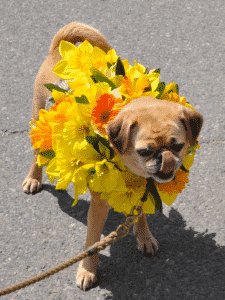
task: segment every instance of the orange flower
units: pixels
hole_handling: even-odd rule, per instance
[[[114,109],[113,111],[113,108],[116,104],[124,102],[119,98],[115,98],[115,96],[111,94],[104,94],[100,96],[98,100],[97,100],[92,112],[92,117],[93,121],[97,128],[98,129],[102,132],[104,132],[104,129],[108,121],[112,119],[118,114],[119,110],[120,109]]]
[[[52,149],[52,129],[49,122],[49,114],[48,112],[44,110],[40,110],[39,117],[39,121],[33,121],[33,123],[37,125],[36,127],[31,129],[32,132],[31,138],[34,150],[35,149],[39,149],[40,147],[40,152],[41,152]]]
[[[57,111],[59,104],[62,104],[60,103],[65,102],[71,104],[73,103],[70,97],[66,96],[65,98],[61,100],[62,99],[57,99],[55,102],[55,103],[52,107],[51,106],[49,111],[51,112],[52,111]]]
[[[176,172],[175,179],[170,181],[171,182],[159,184],[157,182],[156,184],[158,188],[159,192],[161,191],[170,195],[181,193],[185,186],[188,182],[188,173],[184,171],[180,170],[179,170]]]
[[[125,94],[129,95],[130,96],[134,95],[133,94],[133,86],[130,78],[127,77],[129,76],[124,76],[123,80],[122,81],[122,87],[123,87],[121,91]]]
[[[146,87],[149,87],[149,83],[148,78],[146,75],[142,75],[138,78],[134,78],[132,82],[132,78],[129,76],[124,76],[123,81],[122,79],[122,84],[119,90],[121,94],[122,94],[127,97],[136,98],[141,97]]]
[[[51,123],[56,123],[58,124],[67,121],[67,111],[70,106],[71,106],[71,102],[67,101],[61,101],[57,103],[52,107],[50,109],[50,115]]]
[[[67,121],[67,111],[71,104],[71,100],[69,98],[65,101],[61,101],[59,99],[50,109],[50,113],[45,110],[40,110],[39,116],[39,120],[37,121],[33,121],[33,124],[37,126],[31,129],[31,138],[34,150],[35,149],[39,149],[40,147],[40,152],[46,151],[52,149],[52,137],[53,133],[52,126],[49,124],[59,124],[63,122]]]
[[[169,94],[166,92],[161,99],[164,100],[166,100],[176,102],[181,104],[184,105],[186,104],[186,98],[184,97],[180,97],[177,93],[173,92],[169,93]]]

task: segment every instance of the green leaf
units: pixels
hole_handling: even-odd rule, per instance
[[[110,158],[110,150],[104,145],[99,141],[98,143],[100,152],[101,152],[102,157],[103,155],[108,161]]]
[[[116,88],[116,85],[110,80],[100,71],[95,67],[91,67],[90,70],[93,76],[92,79],[97,81],[98,82],[105,82],[109,84],[109,85],[112,89],[112,90]]]
[[[86,136],[86,138],[87,142],[91,144],[92,145],[94,145],[95,141],[96,143],[97,137],[98,136]]]
[[[150,70],[149,68],[146,68],[144,74],[149,74]]]
[[[146,202],[147,201],[147,197],[149,192],[147,185],[146,184],[146,189],[144,194],[141,199],[142,202]]]
[[[75,97],[76,102],[78,103],[85,104],[89,104],[88,98],[84,95],[80,96],[82,97]]]
[[[97,172],[96,171],[94,167],[92,167],[86,171],[91,174],[92,172],[93,174]]]
[[[92,145],[95,150],[100,154],[102,154],[100,150],[100,144],[101,144],[108,149],[109,149],[110,153],[110,158],[111,160],[114,156],[114,150],[110,147],[110,143],[105,139],[99,135],[97,134],[94,136],[86,136],[86,139],[88,143]]]
[[[52,97],[48,100],[51,102],[55,103],[54,97],[53,99]]]
[[[182,165],[180,168],[181,170],[186,172],[186,173],[190,172]]]
[[[91,167],[93,168],[88,169],[87,171],[89,174],[92,179],[93,177],[93,176],[96,172],[95,168]]]
[[[91,144],[92,145],[96,142],[97,138],[96,135],[94,136],[86,136],[86,138],[87,142]]]
[[[166,93],[169,94],[172,92],[174,92],[178,94],[179,92],[179,90],[178,85],[173,82],[171,83],[170,83],[165,87],[164,94]]]
[[[98,140],[97,135],[95,136],[86,136],[86,139],[88,143],[92,145],[95,150],[100,154],[101,154],[98,144]]]
[[[46,158],[50,158],[51,159],[55,157],[55,153],[54,150],[46,150],[48,151],[39,152],[39,154]]]
[[[158,73],[151,73],[147,75],[148,77],[148,79],[150,82],[151,83],[155,81],[160,82],[159,78],[160,76],[160,74]]]
[[[150,73],[151,74],[155,73],[160,74],[160,69],[156,69]],[[149,74],[149,72],[152,71],[148,68],[147,67],[144,73],[145,74]]]
[[[145,87],[144,92],[148,92],[152,90],[151,88],[151,84],[149,87]]]
[[[111,149],[109,141],[108,141],[102,137],[100,135],[96,134],[97,137],[100,142],[109,149]]]
[[[148,178],[147,181],[146,190],[147,188],[149,192],[150,192],[153,197],[155,201],[155,208],[161,212],[162,214],[162,201],[156,187],[153,179],[152,178]]]
[[[110,160],[113,159],[114,155],[114,151],[110,146]]]
[[[160,74],[160,68],[157,69],[152,72],[152,73],[156,73]]]
[[[53,84],[44,84],[47,89],[52,92],[53,90],[57,90],[57,91],[65,93],[69,91],[64,89],[63,89]]]
[[[110,79],[113,83],[114,84],[116,85],[114,86],[120,87],[122,83],[122,81],[124,77],[123,75],[117,75],[110,78]]]
[[[195,148],[196,147],[197,147],[199,143],[198,142],[197,140],[196,143],[192,148],[191,145],[188,149],[188,154],[189,154],[196,151]],[[186,101],[186,103],[187,103],[187,102]]]
[[[107,62],[107,66],[109,70],[110,69],[112,65],[110,62]]]
[[[107,148],[110,152],[109,159],[111,160],[114,156],[114,150],[110,147],[110,143],[105,139],[99,135],[97,135],[99,142]]]
[[[95,84],[96,83],[98,82],[93,75],[90,76]]]
[[[122,62],[120,58],[118,56],[118,59],[116,65],[116,75],[121,75],[125,76],[125,70]]]
[[[157,91],[159,92],[159,96],[158,94],[157,98],[160,99],[165,89],[165,82],[159,82],[158,86],[156,90]]]

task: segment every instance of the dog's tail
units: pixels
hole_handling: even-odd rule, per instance
[[[96,46],[98,47],[107,53],[112,47],[109,43],[104,36],[95,29],[87,25],[81,23],[75,22],[74,22],[65,26],[61,29],[58,32],[54,37],[51,44],[49,52],[50,53],[59,46],[60,42],[63,40],[70,42],[74,44],[85,41],[85,40],[89,41],[92,45],[92,46]]]

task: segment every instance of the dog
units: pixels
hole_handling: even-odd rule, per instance
[[[124,163],[132,172],[145,178],[151,178],[160,183],[168,182],[174,178],[176,171],[180,169],[189,147],[195,145],[203,123],[203,117],[195,111],[178,103],[161,100],[149,96],[134,99],[121,110],[116,117],[107,124],[106,131],[112,148],[117,152]],[[87,40],[94,46],[98,47],[107,53],[112,47],[103,35],[93,28],[77,22],[73,22],[59,30],[53,39],[50,48],[48,56],[41,66],[36,78],[34,89],[34,94],[32,108],[32,119],[38,120],[40,110],[45,108],[46,100],[52,95],[43,84],[55,83],[59,78],[51,71],[57,62],[62,59],[59,53],[59,45],[62,40],[70,42],[74,44]],[[105,200],[101,200],[99,194],[91,191],[91,201],[88,213],[88,223],[86,244],[85,249],[99,241],[110,207]],[[158,245],[157,241],[149,230],[145,214],[144,213],[134,225],[133,231],[137,241],[138,247],[142,254],[147,255],[154,255],[158,249]],[[98,253],[84,259],[79,264],[77,275],[77,285],[83,290],[90,289],[97,280],[99,260]],[[33,153],[33,161],[29,172],[22,185],[25,193],[34,193],[40,191],[42,178],[42,168],[39,168],[37,164],[38,148]]]

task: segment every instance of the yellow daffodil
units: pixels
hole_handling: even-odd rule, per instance
[[[58,138],[55,144],[55,148],[56,156],[49,164],[47,167],[46,172],[49,177],[50,180],[54,180],[59,177],[58,183],[57,181],[56,189],[66,189],[68,185],[72,180],[73,175],[76,170],[80,167],[80,164],[78,159],[72,155],[72,153],[70,149],[66,144],[65,146],[65,140],[64,142],[63,138]]]
[[[120,192],[126,190],[126,187],[121,174],[114,166],[114,165],[105,159],[99,162],[96,162],[95,167],[96,172],[94,174],[92,179],[90,179],[89,183],[90,189],[96,192],[105,192],[110,193],[114,191],[116,191]]]
[[[131,78],[132,78],[132,80],[139,78],[140,78],[140,76],[144,75],[145,69],[145,67],[144,66],[140,64],[135,61],[134,60],[135,64],[135,65],[131,67],[129,67],[126,74]]]
[[[53,183],[55,179],[60,177],[60,171],[58,167],[57,169],[57,159],[55,158],[53,158],[49,163],[46,169],[46,173],[48,176],[48,177],[52,184]]]
[[[129,76],[124,76],[121,86],[119,90],[119,91],[123,96],[128,97],[131,99],[140,97],[143,93],[145,89],[145,88],[149,87],[149,83],[147,75],[140,75],[140,77],[132,81],[132,78]]]
[[[195,110],[190,104],[186,102],[186,98],[185,97],[181,97],[175,92],[170,92],[169,94],[164,92],[162,97],[161,98],[161,99],[175,102],[179,103],[188,107],[192,109],[193,110]]]
[[[87,179],[90,174],[89,170],[92,168],[94,168],[94,164],[87,164],[83,166],[82,166],[75,171],[72,178],[72,183],[73,181],[74,185],[75,198],[73,203],[72,206],[75,206],[78,200],[78,194],[83,194],[87,192],[87,190],[88,184]]]
[[[94,47],[91,57],[91,59],[90,64],[95,67],[99,69],[100,69],[104,70],[103,69],[107,68],[107,66],[106,53],[104,51],[97,47]]]
[[[74,143],[77,142],[83,142],[86,136],[93,135],[94,135],[94,131],[92,127],[90,122],[88,120],[85,122],[81,122],[83,121],[79,119],[74,116],[70,118],[70,120],[64,125],[63,134],[64,141],[68,143],[68,146],[73,147]]]
[[[101,155],[94,149],[92,145],[85,140],[81,141],[83,142],[75,142],[72,152],[74,157],[75,157],[83,163],[86,164],[98,162],[100,159],[101,161]]]
[[[37,163],[39,167],[47,166],[49,163],[51,159],[52,158],[44,157],[44,156],[39,154],[37,158]]]
[[[75,91],[81,86],[86,86],[88,85],[90,80],[89,79],[88,75],[84,72],[78,69],[73,72],[74,76],[72,79],[74,80],[67,81],[67,83],[70,88],[71,89]],[[74,95],[73,96],[74,98]]]
[[[112,50],[109,50],[106,56],[106,61],[111,65],[112,65],[117,62],[118,56],[116,53],[115,49],[110,49]]]
[[[60,55],[62,56],[63,60],[59,61],[53,69],[52,71],[59,77],[63,79],[68,80],[75,78],[77,74],[78,69],[83,71],[84,72],[88,72],[90,64],[91,56],[93,49],[92,45],[88,42],[86,41],[77,47],[71,43],[66,41],[61,41],[59,48]]]

